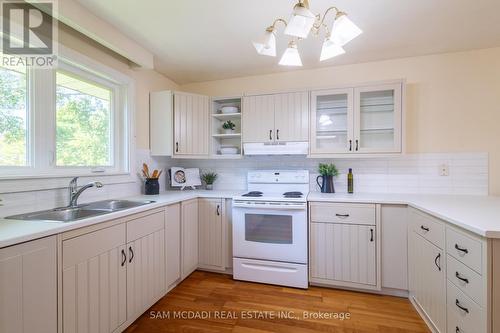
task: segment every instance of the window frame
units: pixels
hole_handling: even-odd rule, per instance
[[[15,192],[33,189],[33,179],[44,179],[48,181],[38,182],[36,189],[48,189],[60,187],[62,182],[59,178],[66,178],[75,176],[97,178],[106,183],[105,178],[111,176],[113,183],[126,183],[135,181],[130,167],[135,164],[131,152],[135,150],[135,135],[133,126],[135,93],[135,82],[131,77],[64,46],[58,44],[58,67],[53,69],[38,69],[28,68],[28,99],[27,162],[27,166],[0,166],[0,186],[3,192]],[[112,115],[111,129],[113,143],[112,152],[113,166],[93,167],[69,166],[56,166],[56,73],[59,69],[67,73],[112,89],[111,111]]]

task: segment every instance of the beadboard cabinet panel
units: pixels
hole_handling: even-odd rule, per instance
[[[275,110],[274,117],[275,141],[282,142],[307,141],[309,132],[309,97],[307,92],[297,92],[293,93],[274,94],[274,100]]]
[[[181,215],[182,217],[182,250],[181,254],[182,260],[181,278],[184,279],[197,269],[198,265],[198,250],[199,246],[198,231],[198,199],[191,199],[193,200],[183,201],[181,205],[182,211]]]
[[[165,294],[166,290],[165,265],[165,233],[163,229],[127,243],[128,254],[127,275],[127,314],[128,318],[134,318],[140,315]]]
[[[56,236],[50,237],[0,249],[0,333],[29,333],[33,332],[48,333],[57,332],[57,275],[56,252]]]
[[[224,204],[222,199],[213,199],[201,198],[199,201],[199,266],[203,268],[212,269],[224,270],[225,266],[224,262],[225,256],[225,230],[223,222],[224,210]]]
[[[165,219],[166,223],[165,228],[166,252],[166,276],[167,290],[171,289],[181,277],[181,204],[180,203],[168,206],[167,205],[165,212]]]
[[[242,139],[244,143],[249,143],[254,142],[258,143],[265,142],[270,142],[274,141],[274,129],[275,127],[274,118],[275,100],[273,95],[259,95],[257,96],[247,96],[243,98],[243,107],[244,111],[242,114]]]
[[[112,332],[127,320],[126,309],[127,299],[126,280],[127,264],[125,248],[125,224],[121,224],[67,240],[63,242],[63,281],[62,285],[63,291],[63,333],[74,332]]]
[[[425,313],[428,318],[437,329],[442,333],[446,332],[446,274],[445,261],[443,250],[439,248],[415,232],[409,230],[409,283],[410,295]]]
[[[311,251],[310,255],[311,275],[312,280],[319,279],[318,281],[323,283],[330,280],[335,285],[336,281],[341,282],[370,285],[375,286],[377,282],[376,239],[376,230],[375,226],[354,225],[327,223],[317,223],[315,222],[311,224]]]
[[[174,155],[207,156],[208,158],[209,150],[209,97],[207,96],[178,92],[174,92]]]

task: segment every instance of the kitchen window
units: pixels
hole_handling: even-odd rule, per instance
[[[102,175],[125,175],[129,173],[131,143],[129,107],[127,103],[132,100],[133,81],[124,75],[71,51],[73,58],[60,57],[58,69],[14,68],[0,67],[0,179],[5,180],[23,178],[45,178]]]
[[[28,125],[29,121],[28,106],[28,74],[25,67],[11,68],[0,67],[0,166],[16,167],[20,167],[28,165]]]

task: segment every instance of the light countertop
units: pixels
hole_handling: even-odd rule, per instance
[[[353,194],[331,194],[311,192],[308,197],[308,201],[315,201],[355,203],[405,204],[430,214],[438,218],[487,238],[500,238],[500,197],[488,196],[453,195],[411,194],[391,194],[375,193]]]
[[[242,191],[217,191],[195,190],[187,190],[183,191],[169,191],[163,192],[158,195],[141,195],[119,199],[132,200],[151,200],[156,202],[150,204],[98,216],[91,217],[73,222],[67,223],[43,221],[31,221],[0,219],[0,248],[68,231],[100,223],[132,214],[161,207],[190,199],[203,197],[210,198],[231,198]]]
[[[311,192],[308,197],[308,201],[396,204],[408,205],[421,210],[448,222],[463,228],[481,236],[489,238],[500,238],[500,197],[478,196],[444,195],[383,194],[379,193],[351,194],[328,194]],[[150,204],[112,213],[89,218],[69,223],[34,221],[24,221],[0,219],[0,248],[84,227],[148,210],[191,199],[204,197],[213,198],[231,198],[242,191],[220,191],[188,190],[186,191],[171,191],[163,192],[159,195],[151,196],[142,195],[124,198],[128,200],[152,200],[157,202]]]

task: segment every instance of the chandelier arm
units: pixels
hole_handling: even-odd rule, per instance
[[[323,17],[321,21],[318,25],[318,28],[323,25],[325,25],[324,22],[327,15],[331,10],[335,10],[336,14],[336,18],[340,13],[344,14],[346,13],[341,12],[337,7],[333,6],[329,8],[328,8],[323,15]]]
[[[266,30],[271,32],[275,30],[276,28],[277,23],[281,22],[282,23],[283,23],[286,28],[288,24],[287,23],[285,19],[279,18],[275,20],[272,25],[267,28]]]

